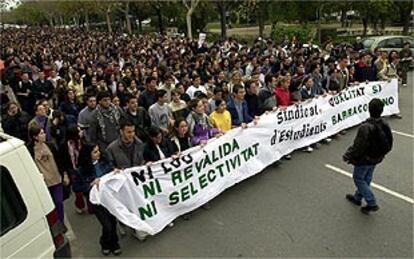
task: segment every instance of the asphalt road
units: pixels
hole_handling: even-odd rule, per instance
[[[190,221],[176,220],[174,228],[168,228],[159,234],[141,242],[128,235],[120,239],[124,257],[408,257],[413,258],[413,145],[414,141],[413,118],[413,73],[408,86],[400,89],[400,105],[402,120],[392,118],[388,120],[394,131],[395,147],[382,164],[376,168],[373,182],[412,200],[409,202],[386,191],[374,189],[380,207],[379,211],[368,216],[360,213],[359,209],[344,199],[345,194],[354,192],[352,179],[327,167],[327,164],[351,173],[352,168],[341,161],[342,154],[351,143],[356,133],[356,128],[349,130],[347,134],[336,139],[310,154],[299,151],[294,153],[291,161],[284,161],[280,166],[272,165],[261,173],[241,183],[226,191],[212,201],[212,208],[207,211],[202,209],[195,211]],[[99,242],[100,226],[93,215],[78,215],[73,211],[73,202],[67,201],[65,210],[72,229],[69,234],[72,240],[72,248],[74,257],[101,257]]]

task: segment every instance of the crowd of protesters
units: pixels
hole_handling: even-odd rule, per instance
[[[256,123],[262,114],[322,95],[337,93],[359,82],[399,78],[406,85],[406,65],[399,60],[409,60],[412,55],[408,43],[401,52],[393,51],[388,53],[379,49],[374,53],[361,51],[362,46],[346,44],[335,46],[328,40],[320,50],[309,43],[307,48],[296,39],[275,42],[270,39],[257,39],[252,47],[230,38],[210,44],[178,37],[156,36],[132,36],[72,30],[61,31],[49,28],[29,28],[24,30],[6,30],[2,32],[2,45],[0,65],[2,117],[1,126],[5,132],[25,141],[48,186],[61,220],[63,223],[63,201],[72,190],[75,196],[75,210],[79,213],[94,213],[103,226],[103,232],[100,241],[103,255],[122,253],[117,240],[117,221],[104,207],[90,204],[87,197],[91,187],[99,183],[99,177],[111,171],[152,163],[171,156],[179,156],[181,152],[193,146],[206,144],[209,139],[219,136],[236,127],[246,128],[250,122]],[[145,233],[135,230],[134,235],[141,239],[145,238]],[[305,151],[312,153],[313,147],[307,147]]]

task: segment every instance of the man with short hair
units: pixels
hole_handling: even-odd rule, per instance
[[[410,48],[411,47],[413,47],[413,45],[408,42],[408,41],[404,43],[404,47],[400,52],[399,54],[401,59],[401,70],[402,86],[407,86],[407,75],[410,68],[410,65],[413,64],[413,53]]]
[[[356,190],[354,194],[347,194],[345,199],[356,205],[360,206],[363,198],[366,201],[367,205],[361,208],[361,213],[368,214],[372,211],[376,211],[379,209],[374,195],[370,188],[370,184],[373,177],[373,173],[376,165],[380,163],[388,152],[392,149],[393,142],[393,138],[390,126],[380,117],[384,108],[384,104],[380,99],[376,98],[370,101],[369,108],[370,118],[363,123],[358,130],[357,135],[352,146],[348,148],[346,152],[343,156],[343,160],[346,162],[354,165],[353,177]]]
[[[126,101],[126,108],[122,114],[123,120],[129,120],[134,124],[135,128],[136,135],[141,141],[145,142],[149,140],[148,132],[151,125],[151,119],[148,113],[144,108],[139,106],[137,97],[132,95],[128,95]]]
[[[144,163],[143,153],[144,151],[144,145],[142,141],[136,137],[135,132],[135,126],[131,121],[127,120],[120,120],[119,132],[120,136],[111,143],[108,146],[105,152],[105,154],[109,162],[114,168],[119,169],[123,169],[143,165]],[[133,236],[140,240],[144,240],[148,234],[145,232],[134,229]],[[121,224],[120,228],[124,231],[122,224]]]
[[[245,90],[243,86],[239,85],[235,85],[233,88],[233,97],[230,97],[229,101],[227,103],[227,110],[230,112],[232,120],[232,126],[235,127],[241,126],[242,128],[246,128],[248,123],[250,122],[254,119],[249,115],[248,108],[246,101],[244,99],[246,91]]]
[[[157,102],[157,92],[156,90],[157,82],[156,78],[152,77],[148,77],[146,80],[146,88],[141,94],[139,98],[139,105],[143,107],[146,110],[148,110],[150,106]]]
[[[37,103],[34,109],[35,117],[30,121],[28,125],[28,129],[32,128],[33,127],[38,127],[44,130],[44,131],[46,135],[46,141],[49,142],[51,141],[51,123],[48,118],[47,116],[45,107],[40,103]]]
[[[348,87],[349,81],[349,71],[347,67],[348,67],[348,57],[346,56],[342,56],[339,60],[338,66],[337,68],[339,72],[338,75],[339,86],[338,91],[339,92]]]
[[[195,74],[193,80],[193,85],[192,85],[188,88],[186,92],[190,97],[191,99],[194,98],[195,94],[200,91],[201,92],[207,95],[207,91],[204,86],[201,85],[201,77],[197,74]]]
[[[223,99],[223,89],[220,87],[215,87],[213,91],[214,95],[208,100],[208,106],[206,112],[208,115],[212,113],[216,108],[216,104],[215,104],[217,100],[219,100]]]
[[[171,110],[168,105],[167,102],[167,92],[164,90],[158,90],[157,93],[157,102],[150,107],[148,112],[151,119],[152,125],[157,127],[161,129],[161,130],[165,136],[168,135],[169,131],[168,128],[174,124],[173,116]]]
[[[77,123],[79,127],[83,132],[83,135],[86,141],[90,142],[90,125],[93,120],[94,119],[92,114],[96,107],[96,96],[89,94],[85,97],[87,106],[82,109],[79,114]]]
[[[127,120],[121,120],[119,128],[119,137],[110,143],[107,148],[106,151],[107,158],[113,167],[119,169],[123,169],[143,165],[144,163],[143,154],[143,150],[144,144],[140,139],[136,137],[135,132],[135,125],[131,121]]]
[[[258,111],[258,115],[260,115],[266,112],[267,111],[271,111],[277,108],[277,101],[275,96],[274,93],[273,93],[276,87],[277,81],[276,76],[273,74],[269,74],[265,76],[265,85],[261,88],[259,90],[258,96],[259,100]]]
[[[167,74],[165,77],[164,81],[159,88],[159,90],[165,90],[167,94],[167,102],[171,102],[172,96],[171,98],[172,92],[172,91],[175,87],[174,82],[174,78],[171,74]]]
[[[259,98],[257,95],[257,86],[256,82],[252,81],[247,81],[245,86],[246,90],[245,100],[247,104],[249,116],[254,117],[258,115],[258,112]]]
[[[53,94],[54,87],[51,81],[45,79],[45,75],[44,72],[39,72],[39,79],[35,80],[33,84],[33,92],[36,100],[45,99],[49,100],[48,101],[52,98]]]
[[[111,102],[111,96],[109,92],[106,91],[98,93],[97,98],[98,104],[96,108],[92,113],[93,120],[90,123],[90,141],[98,145],[101,151],[105,151],[106,147],[113,141],[118,137],[119,122],[121,114],[119,110]]]

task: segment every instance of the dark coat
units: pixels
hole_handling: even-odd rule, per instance
[[[122,112],[122,118],[131,122],[134,124],[137,137],[144,142],[148,141],[149,140],[148,133],[151,126],[151,119],[147,111],[142,107],[138,107],[137,114],[135,115],[131,114],[128,110]]]
[[[42,80],[39,79],[33,82],[33,92],[35,96],[36,100],[43,99],[51,99],[53,94],[54,88],[54,87],[51,81],[47,80],[40,81]]]
[[[4,132],[10,135],[20,139],[26,142],[28,139],[28,122],[30,121],[30,117],[27,113],[23,111],[19,111],[15,116],[11,116],[7,115],[3,117],[2,121],[2,125]]]
[[[362,124],[358,130],[357,135],[352,146],[348,148],[346,152],[343,157],[343,160],[355,165],[374,165],[380,163],[383,159],[385,155],[382,150],[380,143],[387,142],[390,149],[391,150],[393,142],[393,138],[392,134],[391,129],[387,123],[380,118],[374,119],[370,117],[367,121]]]
[[[151,91],[144,90],[140,96],[139,99],[139,106],[143,107],[146,110],[148,110],[151,105],[157,102],[156,91],[151,92]]]
[[[256,94],[252,94],[246,93],[245,98],[246,103],[247,101],[248,112],[251,117],[253,117],[259,115],[259,98]]]
[[[231,99],[227,102],[227,110],[230,112],[232,120],[232,125],[240,126],[242,123],[248,123],[252,121],[253,120],[251,116],[249,114],[248,107],[246,101],[243,101],[242,104],[243,121],[239,118],[238,113],[236,108],[235,103],[233,98],[229,98]]]
[[[160,160],[160,157],[158,149],[152,141],[148,141],[144,146],[144,160],[147,162],[155,162]],[[171,152],[169,145],[166,143],[168,142],[163,141],[159,146],[162,152],[164,153],[166,159],[172,155],[172,150]]]

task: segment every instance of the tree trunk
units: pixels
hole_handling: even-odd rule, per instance
[[[375,33],[379,32],[378,31],[378,18],[374,18],[373,23],[373,28]]]
[[[317,16],[318,20],[317,27],[317,32],[318,40],[319,42],[323,41],[321,39],[321,18],[322,10],[323,6],[322,6],[318,8]]]
[[[192,16],[193,10],[191,7],[187,12],[186,16],[187,30],[187,36],[191,41],[192,39]]]
[[[138,33],[141,34],[143,33],[142,28],[142,21],[140,17],[138,17]]]
[[[158,21],[159,29],[161,36],[164,32],[164,28],[163,25],[162,16],[161,9],[157,9],[157,13]]]
[[[127,31],[130,36],[132,33],[131,21],[129,15],[129,2],[130,1],[126,2],[125,10],[124,14],[125,12],[126,25]]]
[[[217,3],[220,13],[221,31],[221,36],[222,38],[226,38],[226,22],[226,5],[225,1],[220,1],[222,2]]]
[[[264,6],[260,6],[259,4],[258,9],[258,15],[259,31],[259,37],[263,37],[264,27],[264,12],[263,8],[267,8]]]
[[[112,29],[111,22],[110,13],[108,10],[106,13],[106,21],[109,35],[110,34],[112,34]]]
[[[363,28],[363,36],[365,37],[367,34],[368,21],[367,18],[362,18]]]
[[[409,12],[405,11],[407,12],[403,12],[402,17],[403,15],[402,19],[403,18],[402,20],[403,24],[403,30],[402,34],[404,35],[408,35],[410,23],[410,12],[408,11]]]
[[[347,10],[346,9],[342,9],[341,12],[341,26],[342,28],[346,26],[347,15],[346,14]]]
[[[85,19],[86,31],[89,31],[89,15],[88,10],[85,10]]]
[[[384,17],[381,17],[381,31],[384,32],[385,30],[386,17],[382,16]]]

